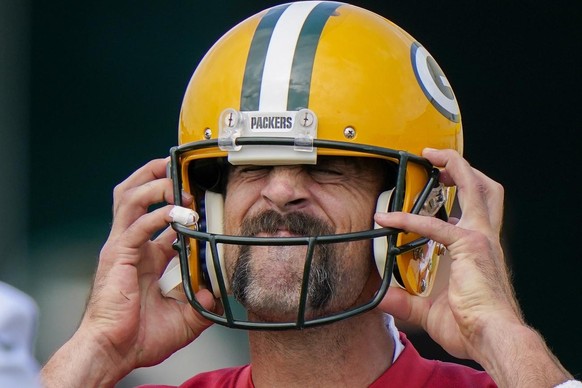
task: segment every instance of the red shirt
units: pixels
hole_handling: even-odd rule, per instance
[[[369,388],[394,387],[404,387],[411,388],[420,387],[473,388],[480,387],[497,387],[489,375],[485,372],[476,370],[466,366],[434,360],[429,360],[422,358],[403,333],[400,333],[400,339],[404,345],[404,349],[397,359],[376,381],[371,384]],[[218,387],[225,388],[254,388],[251,372],[251,365],[220,369],[215,371],[205,372],[191,378],[178,387],[182,388]],[[149,388],[167,388],[171,386],[159,385],[145,385]]]

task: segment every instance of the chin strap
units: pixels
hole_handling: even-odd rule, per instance
[[[181,273],[181,268],[179,258],[179,256],[175,256],[168,264],[164,272],[158,281],[161,292],[163,296],[175,299],[185,303],[187,303],[187,299],[183,291]]]

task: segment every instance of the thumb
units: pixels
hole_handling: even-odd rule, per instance
[[[191,331],[192,339],[194,339],[199,336],[202,332],[212,325],[213,323],[205,318],[189,304],[183,304],[183,312],[184,318],[188,326]],[[209,290],[203,289],[198,291],[195,296],[198,302],[206,309],[210,311],[214,311],[216,307],[216,301],[212,293]]]
[[[430,306],[428,299],[412,295],[403,289],[395,287],[390,287],[384,298],[379,304],[379,308],[399,320],[415,325],[422,326],[425,321],[426,314]]]

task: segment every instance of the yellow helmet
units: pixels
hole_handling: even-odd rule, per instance
[[[247,245],[258,238],[222,235],[222,205],[220,169],[215,162],[223,159],[232,164],[315,164],[318,155],[362,156],[386,159],[397,164],[398,174],[395,187],[379,197],[378,210],[399,210],[446,218],[454,194],[438,184],[438,170],[420,156],[423,147],[451,148],[462,152],[462,129],[458,105],[447,79],[429,52],[403,30],[383,17],[364,9],[344,3],[321,1],[303,1],[273,7],[248,18],[230,30],[210,49],[193,74],[184,97],[179,122],[179,145],[171,150],[171,172],[174,182],[176,202],[180,204],[180,190],[191,192],[197,199],[193,209],[202,215],[202,221],[194,228],[172,223],[179,236],[176,247],[180,254],[184,292],[191,304],[209,319],[228,326],[246,328],[275,328],[305,327],[341,319],[376,307],[388,288],[393,274],[397,282],[413,294],[425,295],[429,293],[439,259],[439,250],[432,241],[389,228],[380,228],[370,220],[370,231],[359,233],[360,238],[374,239],[374,257],[383,281],[374,298],[367,304],[329,317],[307,320],[301,307],[296,321],[279,323],[250,322],[235,317],[221,256],[221,244],[245,240]],[[197,302],[193,293],[202,287],[211,287],[217,297],[221,297],[224,313],[216,314],[206,310]],[[298,243],[300,237],[274,243]]]

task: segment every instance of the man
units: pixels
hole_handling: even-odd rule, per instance
[[[548,350],[540,336],[525,324],[513,294],[499,239],[502,217],[503,188],[462,159],[462,131],[459,109],[447,79],[429,53],[408,34],[376,14],[341,3],[308,1],[277,6],[245,20],[220,39],[199,65],[186,91],[180,119],[180,146],[172,150],[170,159],[153,160],[134,173],[114,190],[114,218],[111,233],[101,253],[92,294],[79,329],[42,369],[45,386],[111,386],[135,368],[157,364],[196,338],[211,322],[250,330],[251,365],[197,375],[183,386],[501,386],[508,387],[557,386],[572,378]],[[421,359],[405,336],[397,332],[391,316],[422,326],[449,354],[477,361],[486,371]],[[452,261],[448,289],[427,300],[442,256]],[[447,219],[456,189],[462,213],[461,219]],[[175,289],[175,268],[181,268],[181,285]],[[149,212],[147,208],[161,201],[171,204]],[[180,266],[167,266],[177,250]],[[151,238],[169,223],[173,226]]]

